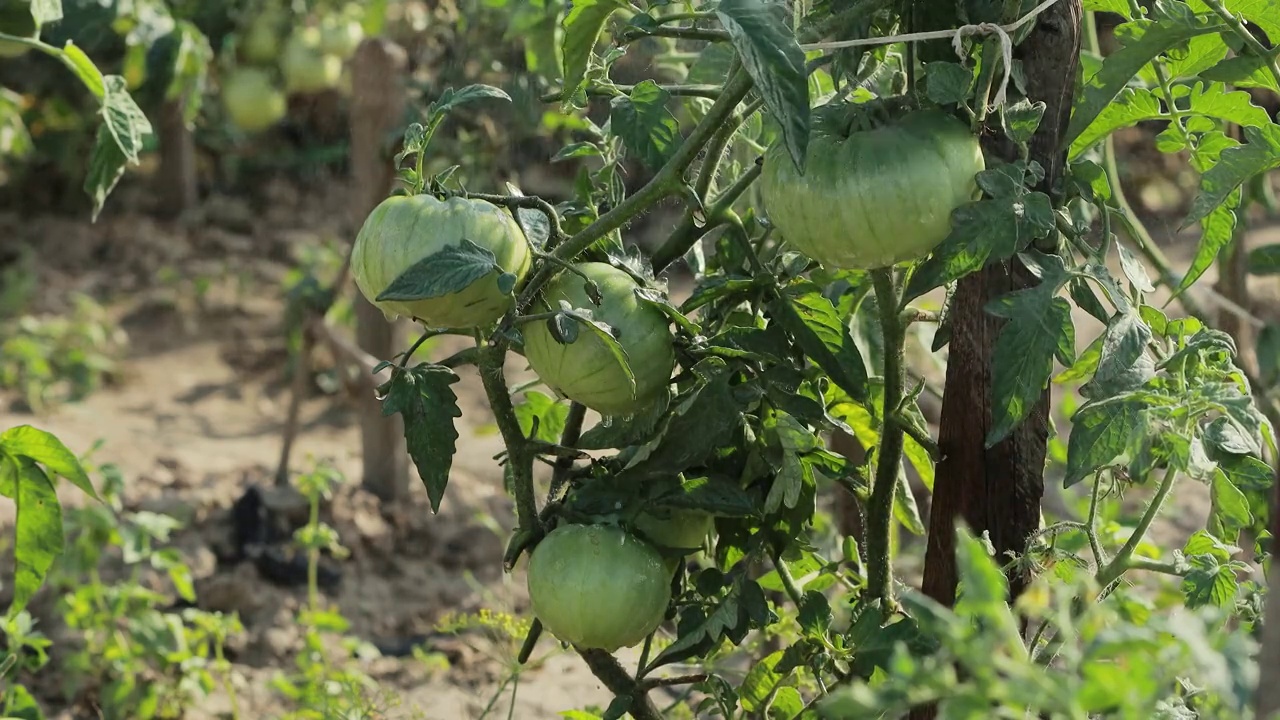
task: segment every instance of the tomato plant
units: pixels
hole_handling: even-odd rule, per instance
[[[1148,571],[1177,577],[1185,606],[1230,609],[1262,588],[1233,544],[1269,511],[1253,488],[1270,486],[1276,412],[1242,371],[1234,340],[1188,295],[1186,318],[1154,307],[1154,285],[1189,288],[1196,277],[1174,277],[1124,200],[1107,136],[1147,119],[1168,123],[1158,148],[1188,154],[1204,181],[1186,223],[1202,223],[1202,249],[1229,241],[1215,221],[1243,222],[1242,185],[1279,164],[1272,120],[1231,84],[1272,87],[1280,72],[1252,31],[1273,20],[1266,12],[1163,0],[1149,10],[1120,3],[1039,3],[825,3],[789,8],[758,0],[724,0],[710,5],[575,3],[548,25],[529,7],[520,16],[530,57],[555,56],[553,101],[589,128],[556,157],[583,164],[571,197],[554,201],[521,192],[474,193],[483,178],[425,174],[422,158],[448,112],[464,101],[508,98],[484,85],[446,91],[406,134],[400,160],[407,193],[436,203],[471,198],[507,208],[531,244],[533,260],[525,281],[499,288],[510,301],[503,314],[469,329],[475,351],[409,366],[406,352],[381,390],[385,411],[404,415],[406,440],[435,507],[446,501],[459,365],[476,363],[507,450],[501,459],[519,517],[504,559],[511,570],[528,554],[534,645],[543,626],[576,649],[617,696],[605,717],[659,718],[648,691],[664,684],[692,684],[687,708],[697,716],[804,718],[952,713],[983,694],[1002,707],[1066,717],[1110,706],[1124,717],[1146,717],[1168,705],[1246,709],[1245,696],[1221,684],[1190,700],[1162,670],[1125,702],[1074,659],[1052,680],[1037,665],[1074,641],[1070,621],[1046,606],[1106,594],[1110,603],[1134,602],[1120,578]],[[658,608],[632,612],[636,625],[620,629],[618,579],[596,569],[601,547],[636,547],[637,556],[668,559],[670,604],[645,639],[637,633]],[[1141,558],[1136,552],[1179,478],[1209,484],[1216,502],[1207,527],[1177,553]],[[397,301],[423,300],[496,272],[492,257],[459,252],[447,262],[400,263],[379,281],[417,288]],[[1082,383],[1061,465],[1048,465],[1048,390],[1056,381]],[[1093,488],[1082,519],[1044,525],[1039,502],[1046,478]],[[918,402],[931,378],[907,367],[908,351],[947,362],[938,438]],[[1152,499],[1124,538],[1112,541],[1098,529],[1121,488],[1142,488]],[[667,201],[683,214],[656,248],[627,245],[627,225]],[[716,670],[715,658],[751,647],[752,636],[778,639],[740,682]],[[995,675],[1028,691],[1008,693],[942,670],[1008,655]],[[522,353],[539,382],[562,396],[512,392],[503,375],[508,353]],[[1104,57],[1092,46],[1094,11],[1120,13],[1121,50]],[[651,79],[616,80],[630,52],[648,40],[661,46]],[[861,518],[833,529],[818,517],[831,492],[850,495]],[[902,479],[908,466],[934,491],[928,522]],[[607,651],[644,640],[639,668],[625,671]],[[925,555],[919,592],[900,573],[904,552]],[[1103,324],[1097,338],[1077,340],[1077,310]],[[539,460],[554,467],[548,493],[540,500],[532,469]],[[866,455],[828,450],[830,433],[854,437]],[[1143,651],[1127,645],[1108,659],[1142,664]],[[625,157],[650,173],[633,181],[617,170]],[[663,669],[688,661],[706,672],[674,676]],[[677,295],[666,284],[684,269],[692,285]],[[427,320],[424,337],[455,331]],[[548,580],[550,564],[580,573]],[[981,618],[980,635],[965,632],[965,619]],[[1098,695],[1065,691],[1077,679]],[[1256,632],[1257,613],[1237,615]],[[607,530],[617,542],[587,542]]]

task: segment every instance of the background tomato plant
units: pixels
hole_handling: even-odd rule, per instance
[[[460,423],[474,412],[491,412],[506,449],[496,458],[518,515],[501,563],[520,573],[551,533],[576,525],[610,525],[674,567],[666,616],[623,665],[609,641],[572,648],[615,697],[599,717],[957,717],[1034,712],[1054,717],[1264,717],[1272,710],[1265,611],[1275,453],[1274,334],[1250,301],[1245,276],[1272,272],[1270,247],[1241,252],[1243,229],[1268,213],[1266,174],[1280,165],[1272,96],[1280,82],[1273,42],[1280,20],[1269,6],[1244,2],[843,2],[785,5],[754,0],[639,4],[588,2],[502,4],[525,71],[499,89],[482,76],[420,89],[394,160],[399,193],[468,198],[512,217],[534,257],[528,273],[509,283],[494,253],[464,242],[414,262],[394,281],[396,302],[448,299],[493,279],[512,307],[502,319],[465,328],[430,328],[408,349],[375,367],[382,415],[396,416],[434,512],[449,507]],[[666,365],[631,353],[632,322],[610,311],[615,287],[582,262],[606,264],[635,283],[627,303],[667,326],[676,366],[657,396],[606,417],[574,401],[572,361],[533,384],[508,385],[511,366],[540,365],[524,343],[593,344],[587,373],[632,383]],[[72,454],[49,434],[23,425],[3,436],[4,488],[19,506],[16,617],[58,555],[49,478],[63,475],[93,494]],[[927,184],[948,163],[920,161],[928,143],[889,148],[879,164],[822,165],[810,152],[834,117],[875,123],[923,107],[980,142],[985,167],[961,167],[953,181],[974,196],[950,203]],[[1181,225],[1200,234],[1187,269],[1174,269],[1125,197],[1114,140],[1128,128],[1159,126],[1150,143],[1195,182]],[[504,139],[530,138],[574,178],[557,193],[532,194],[457,141],[477,110],[537,116]],[[882,267],[855,265],[867,252],[832,253],[823,266],[785,213],[796,208],[827,247],[890,246],[900,231],[875,219],[945,213],[949,232]],[[1148,535],[1180,485],[1203,484],[1211,509],[1179,548]],[[688,510],[714,517],[703,548],[665,546],[650,519]],[[635,611],[607,574],[583,575],[570,600],[605,615]],[[310,559],[309,619],[318,628],[317,557],[333,543],[314,516],[300,540]],[[788,200],[766,191],[762,177],[787,167],[820,178]],[[349,288],[298,282],[295,308],[315,313]],[[478,369],[488,408],[463,404],[454,389],[468,365]],[[638,223],[664,207],[676,211],[656,243],[635,243]],[[537,599],[517,662],[556,642],[536,618]],[[323,670],[310,665],[282,687],[301,698]],[[445,356],[430,341],[459,335],[462,349]],[[96,213],[119,173],[93,189]],[[130,109],[129,131],[144,135],[145,115]],[[1056,409],[1048,403],[1053,385],[1072,389]],[[859,188],[895,190],[868,205]],[[655,698],[679,691],[670,709]]]

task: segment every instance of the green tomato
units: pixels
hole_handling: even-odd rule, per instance
[[[31,39],[38,39],[40,32],[40,26],[36,21],[30,10],[30,3],[24,0],[3,0],[0,4],[0,33]],[[14,42],[4,41],[0,43],[0,57],[7,58],[15,58],[26,54],[31,48]]]
[[[280,66],[285,79],[286,90],[290,93],[316,93],[331,89],[338,85],[344,65],[342,58],[322,52],[320,48],[321,31],[314,27],[306,27],[295,32],[289,39],[280,58]]]
[[[695,510],[661,509],[641,513],[635,520],[636,529],[648,540],[659,546],[691,552],[700,550],[714,527],[714,517],[707,513]]]
[[[670,575],[661,556],[654,548],[617,527],[600,525],[563,525],[550,532],[533,550],[527,570],[527,584],[533,611],[545,628],[558,638],[583,649],[602,649],[611,652],[638,644],[661,624],[671,599]]]
[[[826,266],[847,269],[875,269],[926,256],[950,233],[952,211],[976,197],[975,175],[985,168],[979,143],[964,123],[938,110],[923,110],[907,113],[872,129],[855,131],[844,137],[816,125],[808,144],[806,173],[801,176],[781,143],[767,151],[761,181],[761,196],[770,221],[793,247]]]
[[[243,36],[241,48],[244,58],[251,63],[264,64],[275,62],[279,56],[280,50],[280,30],[282,23],[278,13],[267,12],[254,19]]]
[[[223,81],[221,89],[222,102],[232,122],[243,131],[253,133],[265,130],[281,120],[287,113],[287,102],[284,93],[277,87],[270,73],[260,68],[242,67],[233,70]]]
[[[320,47],[321,51],[345,59],[351,57],[355,52],[363,38],[363,28],[357,20],[347,18],[342,15],[328,16],[321,22],[321,34]]]
[[[380,308],[390,318],[400,315],[416,318],[432,328],[462,328],[483,326],[493,323],[509,309],[514,298],[498,289],[498,271],[491,272],[457,293],[414,301],[376,301],[377,296],[410,267],[449,246],[458,246],[464,238],[493,253],[497,264],[503,272],[515,274],[518,285],[527,272],[531,261],[529,244],[513,217],[505,210],[487,202],[454,197],[444,201],[428,195],[390,197],[378,205],[365,220],[352,248],[351,271],[354,281],[366,299]]]
[[[562,344],[552,334],[544,321],[524,325],[524,353],[532,368],[542,381],[560,393],[604,415],[629,416],[651,404],[668,387],[675,362],[673,342],[667,317],[659,310],[640,301],[635,294],[638,285],[628,274],[605,263],[587,262],[575,266],[578,271],[595,282],[600,290],[601,306],[595,306],[587,294],[583,278],[572,272],[562,272],[546,289],[538,304],[542,312],[558,310],[563,299],[576,309],[590,310],[593,318],[615,329],[618,342],[626,354],[635,382],[634,393],[630,388],[624,369],[602,339],[586,328],[580,328],[574,343]]]

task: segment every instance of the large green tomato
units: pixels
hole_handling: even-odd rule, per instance
[[[359,21],[349,18],[344,15],[333,15],[325,18],[321,24],[321,33],[320,48],[322,52],[334,55],[343,59],[350,58],[355,52],[363,38],[363,29]]]
[[[281,69],[285,78],[286,90],[291,93],[317,93],[337,87],[343,68],[343,58],[320,51],[321,31],[314,27],[306,27],[298,30],[291,35],[280,58]]]
[[[252,133],[263,131],[281,120],[287,112],[287,99],[276,85],[270,73],[260,68],[242,67],[232,70],[223,81],[221,91],[223,104],[232,122],[241,130]]]
[[[0,0],[0,33],[31,39],[39,38],[40,28],[31,12],[30,3],[24,0]],[[24,45],[12,42],[5,41],[0,43],[0,57],[7,58],[14,58],[24,55],[30,48]]]
[[[352,248],[351,273],[362,294],[390,317],[399,315],[413,317],[434,328],[460,328],[484,326],[496,321],[510,308],[513,298],[498,288],[499,272],[495,271],[454,294],[414,301],[376,301],[377,296],[410,267],[449,246],[458,246],[464,238],[492,252],[501,271],[517,276],[517,285],[527,273],[531,260],[529,244],[513,217],[504,209],[484,201],[455,197],[442,201],[430,195],[390,197],[378,205],[365,220]]]
[[[596,306],[588,296],[583,278],[573,272],[563,272],[548,286],[539,302],[541,312],[559,310],[561,300],[567,300],[574,308],[589,310],[595,320],[605,323],[617,331],[617,339],[628,359],[635,382],[635,392],[631,393],[624,369],[602,339],[586,329],[580,329],[573,344],[561,344],[542,321],[524,325],[524,352],[532,368],[543,382],[569,398],[605,415],[629,416],[649,405],[669,384],[675,360],[668,318],[659,310],[642,302],[635,294],[638,285],[628,274],[605,263],[587,262],[575,266],[578,271],[595,282],[600,290],[601,306]]]
[[[534,549],[527,570],[528,589],[533,610],[546,629],[560,639],[583,649],[603,649],[611,652],[638,644],[661,624],[671,598],[670,574],[664,565],[663,558],[654,548],[617,527],[600,525],[563,525],[550,532]]]
[[[801,176],[781,143],[766,153],[761,181],[761,195],[768,216],[786,241],[805,254],[827,266],[846,269],[874,269],[924,257],[950,233],[952,211],[976,197],[975,175],[985,168],[978,140],[962,122],[938,110],[920,110],[904,114],[872,129],[859,130],[842,137],[816,125],[808,144],[806,173]]]

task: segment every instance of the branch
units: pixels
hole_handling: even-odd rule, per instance
[[[1172,488],[1178,472],[1171,466],[1166,472],[1156,492],[1130,537],[1109,563],[1098,571],[1097,578],[1099,585],[1105,588],[1117,580],[1131,567],[1133,553],[1141,542],[1158,513]]]
[[[499,345],[489,345],[479,350],[479,373],[508,454],[506,470],[510,475],[512,489],[515,494],[518,524],[512,546],[517,553],[541,534],[541,530],[533,484],[533,452],[519,425],[505,379],[504,364],[506,349]],[[516,559],[509,554],[505,560],[510,567]]]
[[[904,444],[903,428],[891,418],[902,402],[904,383],[904,354],[905,328],[898,310],[900,299],[891,267],[871,272],[880,313],[884,352],[884,381],[883,396],[885,421],[883,425],[880,445],[877,449],[875,478],[868,505],[867,542],[868,587],[872,597],[880,600],[882,609],[889,610],[893,599],[893,580],[891,550],[891,531],[894,499]]]
[[[611,654],[603,650],[597,649],[586,650],[578,649],[578,653],[582,657],[593,673],[611,691],[618,697],[632,697],[632,702],[629,711],[635,720],[663,720],[661,713],[647,696],[647,688],[633,679]]]

